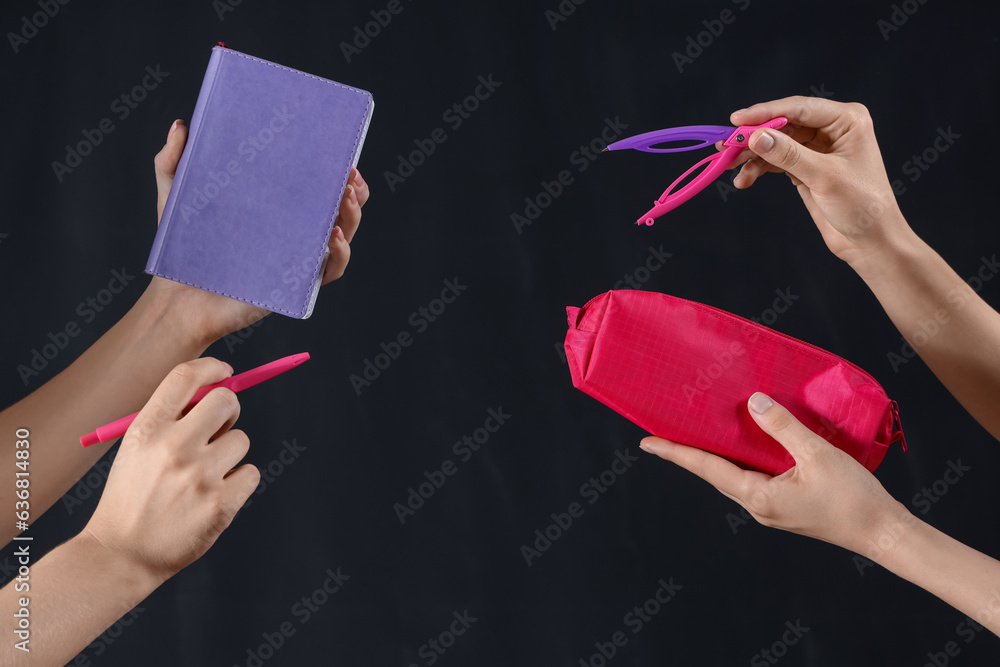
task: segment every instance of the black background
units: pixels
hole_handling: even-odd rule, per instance
[[[211,48],[218,39],[241,51],[369,90],[377,104],[360,165],[372,191],[345,278],[323,289],[311,320],[274,317],[208,350],[240,371],[303,350],[314,359],[289,375],[241,395],[241,427],[253,441],[248,460],[266,469],[289,442],[304,448],[245,509],[208,554],[149,596],[131,622],[83,652],[93,665],[252,665],[265,634],[290,621],[296,632],[263,664],[428,665],[426,645],[466,609],[476,620],[436,665],[580,665],[619,629],[629,637],[609,665],[746,665],[797,622],[809,629],[780,662],[807,665],[922,665],[953,640],[962,652],[948,664],[992,664],[1000,654],[995,636],[958,634],[965,615],[875,565],[860,571],[851,554],[832,545],[734,520],[740,508],[699,479],[638,449],[641,430],[574,388],[558,351],[566,326],[564,306],[581,305],[645,264],[651,246],[674,254],[641,287],[707,303],[747,317],[762,315],[783,289],[800,297],[772,326],[830,350],[868,369],[899,403],[910,452],[892,449],[877,474],[889,491],[931,524],[987,554],[1000,555],[994,476],[1000,462],[997,443],[966,414],[919,359],[893,369],[887,358],[903,341],[862,281],[828,251],[787,178],[772,175],[744,193],[710,188],[651,228],[631,224],[668,183],[705,153],[658,156],[633,152],[602,156],[580,171],[571,154],[600,134],[607,117],[627,124],[627,135],[675,125],[725,124],[734,109],[794,93],[866,103],[872,114],[889,177],[906,187],[898,200],[910,223],[963,277],[974,275],[1000,248],[995,212],[993,144],[998,61],[996,4],[909,0],[907,22],[885,35],[877,24],[894,14],[890,3],[583,2],[553,30],[546,15],[558,2],[454,3],[410,2],[348,63],[339,46],[386,4],[244,1],[221,15],[212,2],[76,2],[66,5],[16,53],[4,39],[0,251],[3,316],[2,404],[12,403],[60,371],[125,313],[149,281],[142,271],[156,227],[152,160],[174,118],[190,118]],[[62,326],[123,267],[137,278],[36,378],[24,383],[16,370]],[[625,451],[640,458],[529,568],[519,550],[580,496],[580,487]],[[482,426],[489,408],[500,408],[512,416],[403,526],[392,508],[453,455],[452,444]],[[102,475],[93,474],[52,509],[32,528],[37,540],[52,547],[80,529],[95,506]],[[117,128],[60,183],[50,165],[109,115]],[[403,330],[415,340],[358,396],[349,379]],[[439,126],[449,137],[393,192],[384,174]],[[565,168],[575,180],[520,234],[510,218]],[[170,74],[126,119],[113,117],[109,105],[157,65]],[[654,595],[662,578],[684,587],[635,635],[623,624],[626,613]],[[407,319],[455,278],[468,288],[421,334]],[[455,130],[441,116],[490,74],[502,85]],[[292,607],[339,567],[350,579],[304,624]],[[726,8],[736,17],[682,72],[673,59]],[[958,461],[971,468],[938,502],[920,507],[911,500]],[[947,128],[961,136],[924,172],[903,170]],[[19,0],[3,7],[0,29],[18,32],[38,4]],[[994,307],[1000,300],[1000,280],[991,280],[979,292]]]

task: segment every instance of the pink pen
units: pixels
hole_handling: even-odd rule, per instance
[[[225,387],[237,393],[245,389],[256,385],[294,368],[310,358],[309,353],[300,353],[279,359],[256,368],[227,378],[217,383],[200,388],[195,394],[189,403],[188,408],[192,407],[214,388]],[[124,435],[127,430],[139,413],[137,412],[100,427],[95,431],[80,438],[81,445],[85,447],[102,442],[108,442]]]

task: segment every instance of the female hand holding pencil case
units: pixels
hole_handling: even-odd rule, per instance
[[[1000,561],[970,548],[924,522],[891,497],[872,474],[889,443],[902,438],[894,405],[880,412],[889,399],[848,362],[824,370],[809,361],[812,371],[795,363],[786,369],[791,384],[756,373],[756,365],[742,359],[743,341],[726,351],[719,322],[729,317],[695,303],[699,314],[687,326],[668,332],[633,327],[628,331],[635,338],[634,363],[619,376],[617,389],[605,380],[600,391],[619,402],[614,407],[631,418],[652,419],[653,432],[665,424],[679,441],[653,436],[642,439],[641,448],[692,472],[741,505],[761,524],[824,540],[868,558],[855,560],[860,572],[874,562],[930,592],[995,633],[1000,635]],[[782,116],[788,122],[780,128],[758,127],[748,139],[748,149],[732,163],[743,165],[733,184],[743,190],[766,172],[787,173],[829,249],[864,280],[906,341],[958,401],[991,434],[1000,440],[1000,355],[1000,316],[935,252],[914,233],[900,211],[886,174],[868,111],[864,106],[796,96],[751,106],[731,114],[733,125],[754,126]],[[713,351],[687,390],[658,405],[643,385],[649,367],[658,364],[656,338],[674,339],[673,361],[691,367],[682,350]],[[575,349],[574,381],[590,382],[591,352],[604,353],[601,337],[588,340],[571,331],[566,345]],[[816,401],[816,387],[829,381],[832,392]],[[589,320],[580,310],[571,309],[571,324]],[[758,446],[748,451],[734,443],[733,437]],[[890,351],[893,370],[906,361]],[[714,341],[699,350],[705,330]],[[608,314],[594,312],[591,321],[607,320]],[[927,333],[926,322],[935,322],[934,334]],[[928,443],[948,449],[948,441]]]
[[[874,472],[891,444],[899,440],[905,446],[896,405],[873,378],[858,367],[822,349],[712,307],[663,294],[633,290],[617,290],[597,296],[581,308],[568,308],[569,326],[565,346],[574,386],[609,406],[655,435],[691,445],[725,457],[742,468],[778,475],[792,467],[795,461],[783,448],[754,424],[742,406],[754,391],[763,391],[780,399],[804,424]]]

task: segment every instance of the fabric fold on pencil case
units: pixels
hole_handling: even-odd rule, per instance
[[[853,364],[825,350],[727,312],[706,305],[659,293],[618,289],[597,296],[581,308],[567,307],[569,326],[564,346],[574,386],[620,413],[653,435],[715,453],[743,468],[779,475],[796,464],[790,454],[751,419],[746,403],[754,391],[769,394],[811,430],[859,461],[868,471],[875,471],[892,443],[899,441],[907,451],[896,404],[873,377]]]

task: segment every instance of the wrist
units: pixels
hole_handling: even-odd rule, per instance
[[[886,494],[886,500],[877,507],[867,519],[851,544],[845,545],[850,550],[885,566],[885,564],[899,548],[905,536],[921,522],[902,504]]]
[[[864,280],[869,283],[887,276],[897,275],[901,267],[911,264],[915,256],[925,247],[924,243],[909,226],[899,209],[882,225],[877,238],[872,241],[868,251],[848,260],[848,264]]]
[[[167,344],[179,347],[180,357],[186,360],[197,358],[218,338],[203,328],[198,321],[192,319],[190,313],[186,313],[180,300],[183,296],[183,290],[176,289],[176,284],[154,276],[133,309],[142,323],[143,328],[157,332]]]
[[[74,561],[89,566],[90,572],[107,572],[114,578],[114,586],[123,596],[130,608],[145,598],[169,578],[169,574],[157,571],[128,551],[106,543],[97,537],[87,526],[66,545],[72,548]]]

